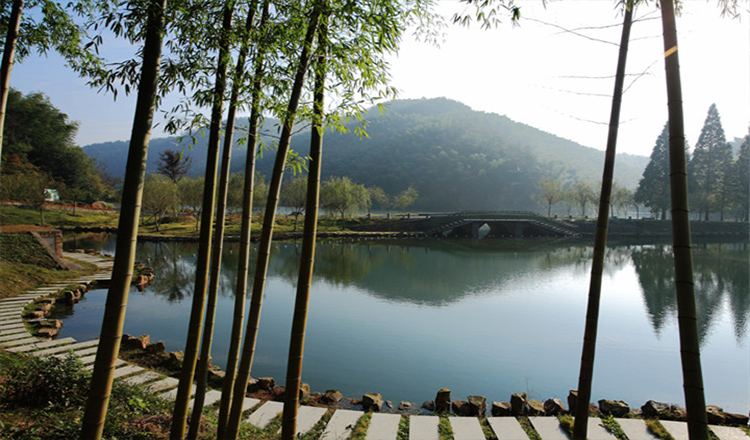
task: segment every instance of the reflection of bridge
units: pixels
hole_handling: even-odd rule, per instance
[[[541,216],[531,211],[466,211],[456,213],[431,215],[424,222],[422,226],[423,231],[429,236],[452,238],[477,238],[484,237],[489,238],[512,237],[556,237],[575,236],[579,235],[575,226],[569,223]]]

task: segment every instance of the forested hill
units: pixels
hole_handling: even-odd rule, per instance
[[[549,177],[567,183],[579,180],[595,182],[601,178],[604,153],[558,137],[499,115],[474,111],[461,103],[443,98],[392,101],[382,115],[375,109],[368,114],[367,138],[359,139],[354,133],[326,135],[324,139],[323,176],[348,176],[357,183],[382,187],[387,193],[394,194],[412,185],[420,194],[413,209],[430,210],[496,209],[540,209],[532,198],[540,178]],[[112,175],[121,176],[124,172],[127,141],[88,145],[84,150],[104,164]],[[648,161],[645,156],[617,155],[616,180],[625,187],[635,188]],[[176,137],[151,140],[147,169],[156,170],[159,152],[176,146]],[[199,139],[196,147],[185,152],[194,159],[191,174],[200,174],[204,168],[206,139]],[[309,131],[298,134],[293,140],[292,148],[304,155],[308,149],[309,135]],[[233,153],[233,172],[244,168],[245,146],[236,146]],[[274,155],[267,152],[257,165],[259,171],[269,176]]]

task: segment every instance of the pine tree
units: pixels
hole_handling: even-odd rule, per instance
[[[662,221],[666,216],[666,212],[670,205],[669,174],[668,152],[669,140],[669,128],[667,123],[661,132],[652,151],[649,162],[640,181],[634,197],[636,202],[649,207],[652,213],[660,212]]]
[[[721,196],[727,171],[731,163],[731,150],[729,149],[716,105],[712,104],[709,109],[704,125],[702,129],[691,160],[688,167],[688,173],[690,177],[690,192],[699,213],[703,215],[704,219],[708,221],[710,213],[721,207]]]
[[[732,199],[739,211],[738,218],[744,221],[750,221],[749,209],[750,201],[750,135],[747,135],[740,147],[738,157],[733,167],[734,178],[730,179],[735,183],[732,189]]]

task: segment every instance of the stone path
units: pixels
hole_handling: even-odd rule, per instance
[[[41,287],[16,297],[0,300],[0,349],[12,352],[43,356],[65,357],[71,352],[79,358],[87,370],[93,369],[98,340],[80,341],[67,337],[49,341],[43,341],[30,335],[22,319],[22,313],[25,306],[40,297],[55,293],[72,284],[86,284],[96,280],[108,280],[111,276],[111,260],[92,255],[64,253],[65,258],[81,260],[97,265],[101,269],[100,273],[67,282]],[[128,383],[147,387],[152,392],[166,399],[174,399],[179,381],[118,359],[115,371],[115,377]],[[336,410],[326,425],[321,436],[321,440],[345,440],[349,438],[355,425],[364,412],[349,410]],[[250,412],[244,421],[260,428],[265,428],[282,412],[283,403],[270,401],[262,402],[258,399],[244,398],[243,409]],[[395,440],[402,417],[396,414],[373,413],[366,435],[366,440]],[[515,417],[486,417],[487,422],[498,440],[530,440]],[[411,415],[409,419],[409,440],[439,440],[438,427],[440,418],[436,416],[421,416]],[[448,417],[455,440],[486,440],[479,417]],[[542,440],[569,440],[555,417],[528,417]],[[298,434],[306,433],[314,427],[328,411],[324,408],[301,406],[298,411],[297,426]],[[655,436],[648,431],[644,422],[638,419],[615,419],[630,440],[656,440]],[[588,423],[588,440],[615,440],[614,436],[603,427],[596,418],[589,418]],[[717,426],[710,427],[720,440],[750,440],[740,428]],[[685,422],[661,421],[662,425],[669,431],[676,440],[687,440],[687,426]],[[206,393],[205,406],[219,402],[221,391],[212,390]]]

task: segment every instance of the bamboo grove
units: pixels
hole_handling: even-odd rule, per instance
[[[349,119],[361,120],[364,109],[396,93],[389,86],[387,56],[396,52],[403,34],[414,24],[429,37],[439,20],[431,0],[378,1],[366,2],[336,0],[281,1],[259,0],[236,1],[142,0],[74,3],[76,21],[63,14],[45,40],[30,38],[35,34],[23,21],[24,0],[3,1],[8,18],[0,79],[0,137],[13,57],[17,46],[21,56],[32,47],[61,52],[75,70],[89,79],[90,85],[115,95],[121,90],[138,94],[124,184],[114,269],[80,439],[101,439],[122,333],[134,259],[148,148],[154,113],[166,94],[179,94],[181,103],[167,110],[169,130],[182,133],[207,128],[209,137],[201,210],[200,233],[192,306],[184,351],[185,355],[172,417],[171,439],[198,438],[211,350],[220,272],[231,155],[237,111],[250,111],[249,127],[244,139],[249,149],[244,172],[240,253],[230,345],[216,432],[218,439],[236,439],[240,432],[244,398],[252,370],[270,254],[274,223],[284,176],[289,168],[305,167],[308,171],[303,244],[287,367],[282,439],[294,439],[305,339],[305,330],[315,256],[316,223],[319,201],[323,137],[326,132],[343,129]],[[690,439],[707,439],[706,423],[693,286],[687,186],[676,32],[672,0],[659,1],[663,21],[665,60],[669,107],[669,148],[674,257],[679,313],[680,338]],[[612,179],[629,30],[633,9],[649,5],[633,0],[617,3],[623,10],[624,20],[602,183],[576,414],[574,439],[585,439],[594,359],[597,316],[612,186]],[[250,263],[250,227],[257,153],[267,151],[276,155],[265,207],[257,258]],[[474,17],[488,27],[501,18],[521,20],[520,9],[514,2],[466,0],[477,8]],[[109,64],[98,56],[98,46],[105,44],[106,38],[124,39],[140,48],[136,58]],[[312,125],[310,152],[290,151],[290,139],[301,123]],[[257,131],[265,115],[281,120],[276,141],[271,145],[262,145]],[[250,264],[255,264],[248,318],[244,316]],[[53,45],[54,31],[74,36],[66,45]],[[189,405],[194,382],[197,390],[192,411]],[[45,2],[29,1],[25,8],[38,8]],[[453,20],[464,24],[473,18],[467,15]],[[729,11],[735,2],[723,1]]]

